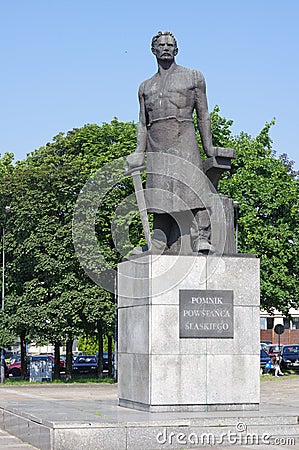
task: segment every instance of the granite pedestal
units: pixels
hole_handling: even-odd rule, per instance
[[[260,393],[259,382],[259,261],[256,257],[247,255],[218,256],[201,256],[147,255],[124,262],[119,265],[118,286],[118,345],[119,405],[152,412],[165,411],[251,410],[258,409]],[[228,309],[220,305],[220,310],[230,312],[215,319],[215,314],[219,314],[219,301],[213,302],[213,298],[223,298],[228,298]],[[207,299],[188,308],[184,302],[187,298],[192,303],[193,298]],[[191,316],[190,321],[192,330],[186,330],[185,310]],[[204,323],[217,325],[203,325]],[[225,326],[227,332],[223,333]]]

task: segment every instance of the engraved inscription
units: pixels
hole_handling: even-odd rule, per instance
[[[233,291],[229,290],[180,290],[180,296],[179,300],[180,304],[179,316],[180,330],[180,338],[233,338]]]

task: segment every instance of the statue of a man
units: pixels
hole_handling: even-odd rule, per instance
[[[196,192],[183,182],[181,174],[185,180],[187,175],[180,172],[188,170],[187,178],[192,178],[190,167],[203,168],[193,122],[193,114],[196,110],[198,127],[203,149],[208,157],[214,155],[210,122],[210,117],[207,104],[205,80],[200,71],[188,69],[176,64],[175,57],[178,52],[177,42],[173,34],[167,30],[154,36],[152,40],[152,52],[156,56],[158,67],[158,72],[140,85],[139,91],[140,113],[137,129],[137,147],[136,152],[128,156],[129,169],[142,165],[147,151],[147,169],[146,194],[148,211],[154,213],[154,231],[152,239],[152,251],[166,246],[166,250],[175,249],[186,231],[185,217],[187,211],[192,214],[192,223],[187,219],[187,230],[191,251],[207,253],[213,251],[210,239],[211,229],[208,211],[205,204],[201,201],[200,182]],[[163,155],[170,155],[174,161],[170,169],[163,159]],[[186,169],[184,161],[188,162]]]

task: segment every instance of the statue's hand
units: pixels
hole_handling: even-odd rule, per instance
[[[207,149],[206,150],[205,152],[208,158],[211,157],[216,156],[217,150],[219,148],[215,147],[211,147]]]
[[[127,162],[129,166],[129,169],[142,166],[144,163],[144,153],[140,153],[134,152],[126,157]]]
[[[228,148],[216,147],[212,147],[212,148],[207,150],[206,153],[208,157],[216,156],[217,157],[224,157],[228,158],[233,159],[236,157],[236,152],[234,149]]]

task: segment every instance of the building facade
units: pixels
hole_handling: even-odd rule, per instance
[[[274,329],[277,324],[282,324],[284,327],[284,333],[280,335],[280,342],[282,345],[293,344],[299,344],[299,310],[291,309],[290,312],[291,319],[283,316],[281,312],[275,310],[272,315],[265,311],[261,311],[260,318],[260,338],[261,342],[269,341],[274,344],[278,343],[278,336],[275,332]]]

